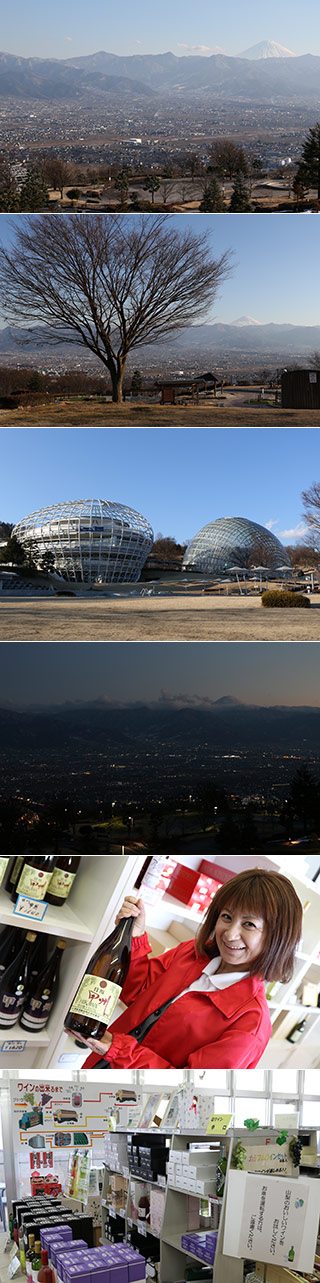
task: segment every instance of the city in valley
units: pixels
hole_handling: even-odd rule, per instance
[[[319,131],[319,57],[308,53],[297,55],[273,40],[261,42],[235,56],[215,52],[207,57],[169,53],[133,54],[127,57],[104,51],[68,59],[22,58],[10,53],[0,53],[0,195],[3,209],[65,208],[199,210],[287,210],[318,207],[317,154],[308,170],[302,150],[311,130]]]

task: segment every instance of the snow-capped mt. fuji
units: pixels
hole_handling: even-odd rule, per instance
[[[265,40],[267,41],[262,41],[242,52],[238,56],[238,57],[250,60],[256,60],[270,58],[290,58],[298,56],[290,50],[276,42]]]
[[[258,326],[262,323],[253,318],[250,316],[245,316],[245,315],[238,318],[231,323],[234,327],[253,326]]]

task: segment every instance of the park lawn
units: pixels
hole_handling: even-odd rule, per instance
[[[96,404],[78,400],[76,403],[68,401],[12,410],[0,410],[0,426],[99,426],[103,427],[120,426],[150,426],[159,427],[192,426],[223,427],[297,426],[316,427],[320,426],[320,410],[285,410],[278,407],[254,406],[206,406],[205,404],[185,406],[180,405],[164,406],[140,403],[132,406],[126,402],[118,405],[109,402]]]

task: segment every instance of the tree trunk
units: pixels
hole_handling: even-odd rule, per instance
[[[125,360],[123,361],[117,361],[117,364],[113,368],[109,368],[112,384],[112,402],[119,404],[123,402],[123,393],[122,388],[125,369]]]

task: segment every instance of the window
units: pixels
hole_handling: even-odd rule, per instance
[[[248,1071],[236,1071],[236,1091],[242,1090],[248,1092],[250,1086],[250,1090],[263,1092],[265,1088],[265,1075],[263,1070],[255,1069]]]
[[[194,1070],[194,1082],[195,1086],[209,1088],[214,1091],[218,1088],[223,1089],[227,1088],[227,1070]]]
[[[266,1098],[259,1098],[261,1099],[247,1097],[245,1098],[236,1098],[235,1102],[234,1125],[243,1127],[246,1119],[251,1118],[258,1119],[261,1126],[265,1125],[266,1121],[267,1107],[267,1102]],[[255,1134],[248,1131],[248,1135],[253,1135]]]
[[[299,1102],[293,1102],[290,1100],[283,1100],[274,1100],[272,1107],[272,1124],[275,1125],[275,1116],[280,1115],[287,1114],[291,1114],[299,1112]]]
[[[285,1093],[289,1096],[293,1095],[297,1093],[298,1087],[297,1071],[287,1069],[273,1070],[272,1079],[272,1088],[273,1092]],[[319,1074],[319,1096],[320,1094],[320,1072]]]
[[[302,1121],[303,1125],[315,1128],[320,1128],[320,1100],[314,1101],[304,1101],[302,1112]]]
[[[304,1091],[305,1095],[312,1095],[316,1097],[320,1097],[320,1070],[306,1070],[304,1080]]]

